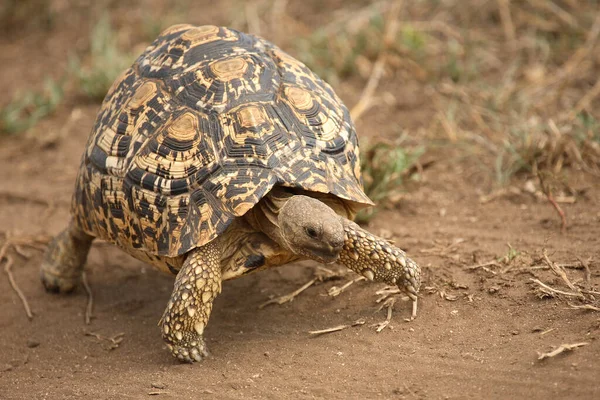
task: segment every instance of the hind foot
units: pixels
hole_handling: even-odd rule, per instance
[[[54,238],[50,243],[45,253],[41,268],[41,280],[47,291],[57,293],[67,293],[73,291],[80,282],[83,269],[93,238],[70,225],[70,226]]]

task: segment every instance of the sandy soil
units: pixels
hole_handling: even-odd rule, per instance
[[[353,278],[352,274],[314,285],[288,304],[257,308],[271,297],[289,293],[312,278],[317,264],[306,262],[263,272],[225,283],[205,333],[213,357],[197,365],[180,365],[167,352],[156,325],[171,292],[173,278],[153,270],[108,244],[95,243],[88,259],[87,275],[95,297],[92,324],[85,325],[86,292],[82,289],[68,296],[46,294],[37,277],[42,252],[25,247],[27,258],[11,251],[14,278],[28,300],[35,316],[30,321],[4,273],[0,277],[0,399],[145,398],[152,394],[171,399],[222,398],[394,398],[401,399],[540,398],[600,398],[600,376],[598,371],[600,324],[598,312],[570,308],[565,298],[538,298],[532,278],[565,291],[570,289],[547,268],[541,258],[543,247],[554,262],[580,267],[578,259],[589,260],[590,282],[585,282],[585,269],[566,268],[569,278],[596,292],[600,284],[600,187],[595,179],[575,170],[570,173],[570,186],[586,192],[573,204],[563,204],[569,220],[568,232],[561,236],[557,216],[547,203],[523,191],[513,191],[484,204],[478,199],[491,188],[483,183],[479,166],[441,149],[427,156],[436,162],[425,173],[423,182],[413,187],[395,209],[380,212],[368,227],[375,233],[389,235],[423,267],[424,277],[419,317],[410,323],[404,320],[410,313],[410,304],[397,301],[390,325],[378,334],[373,325],[386,319],[386,310],[375,302],[382,285],[358,282],[334,299],[326,291]],[[13,137],[0,139],[0,231],[22,236],[53,235],[65,227],[73,184],[81,152],[99,106],[74,98],[51,118],[42,122],[36,129],[46,135],[60,134],[60,138],[46,145]],[[69,25],[47,37],[36,35],[0,41],[0,83],[11,92],[39,81],[45,72],[57,76],[65,64],[65,42],[81,33],[83,28]],[[374,127],[386,133],[386,125],[420,126],[419,101],[393,109],[375,110],[357,126],[364,136],[375,136]],[[587,343],[580,349],[540,361],[537,356],[562,344]],[[350,323],[364,318],[365,324],[313,338],[308,332]],[[510,263],[472,269],[468,267],[504,258],[509,244],[520,254]],[[361,88],[350,85],[341,89],[344,99],[353,105]],[[36,43],[45,50],[35,53],[24,51]],[[123,338],[116,349],[108,338]],[[522,189],[526,182],[517,180],[513,187]]]

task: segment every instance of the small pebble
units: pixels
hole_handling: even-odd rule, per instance
[[[30,348],[34,348],[39,346],[40,344],[40,342],[32,339],[28,339],[26,343],[27,347]]]
[[[165,389],[166,387],[166,385],[162,383],[154,382],[155,383],[151,383],[151,387],[157,389]]]

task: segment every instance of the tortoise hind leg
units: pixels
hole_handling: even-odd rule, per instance
[[[45,253],[41,268],[41,280],[47,291],[58,293],[67,293],[72,291],[79,283],[90,247],[94,237],[82,232],[72,221],[67,228],[55,237],[50,243]]]

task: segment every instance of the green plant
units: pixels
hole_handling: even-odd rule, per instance
[[[381,50],[383,43],[384,20],[382,14],[374,14],[369,18],[367,23],[354,30],[350,30],[346,27],[333,29],[323,28],[306,37],[299,38],[295,44],[297,56],[312,70],[327,81],[333,84],[337,84],[340,78],[346,78],[356,73],[358,68],[359,57],[363,60],[374,61]]]
[[[40,120],[54,112],[64,97],[64,80],[56,81],[50,78],[46,78],[43,91],[29,91],[21,95],[14,98],[10,103],[0,110],[0,134],[14,134],[26,131],[31,128]]]
[[[83,64],[80,58],[74,55],[70,59],[70,71],[76,78],[79,88],[85,95],[94,100],[102,100],[113,82],[123,70],[127,69],[133,61],[134,56],[119,49],[118,44],[117,35],[110,22],[108,14],[104,14],[93,28],[90,37],[90,53],[86,65]]]
[[[368,146],[366,150],[362,151],[361,166],[363,172],[363,176],[365,193],[379,206],[387,206],[397,201],[398,195],[402,192],[405,180],[418,178],[416,165],[424,152],[424,147],[419,147],[409,150],[399,146],[381,142],[379,142]],[[377,209],[373,208],[365,211],[361,211],[357,217],[357,221],[361,222],[365,222],[373,217]]]

